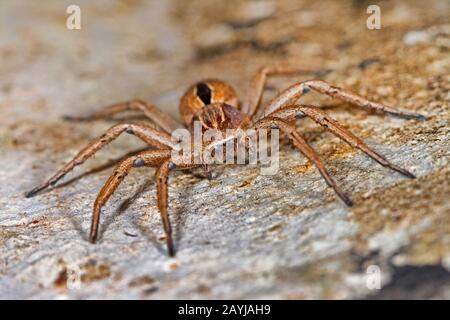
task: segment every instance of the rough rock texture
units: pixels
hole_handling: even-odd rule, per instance
[[[67,1],[0,1],[0,298],[282,298],[295,299],[326,298],[450,298],[450,190],[449,143],[450,33],[448,1],[382,1],[382,30],[366,29],[367,7],[372,1],[81,1],[82,31],[68,31],[65,26]],[[113,122],[71,123],[60,121],[64,114],[84,114],[110,103],[138,97],[145,99],[176,115],[178,99],[189,84],[203,77],[218,77],[231,82],[242,96],[253,73],[262,65],[275,62],[333,69],[324,79],[375,100],[428,115],[426,122],[410,121],[375,114],[311,94],[304,101],[319,103],[377,150],[418,176],[412,181],[384,168],[308,121],[299,121],[299,128],[322,156],[335,179],[356,201],[351,209],[338,200],[311,164],[284,141],[282,148],[280,173],[273,176],[260,176],[258,167],[228,166],[216,180],[208,181],[178,172],[170,178],[170,212],[175,230],[177,257],[167,258],[161,223],[155,203],[155,187],[152,170],[140,169],[132,172],[102,212],[100,243],[91,246],[86,240],[94,198],[113,168],[96,169],[143,145],[130,136],[122,137],[66,178],[61,186],[28,200],[22,194],[48,177],[91,139],[105,131]],[[301,77],[271,79],[264,101]],[[381,273],[381,290],[371,290],[366,284],[369,265],[377,265]]]

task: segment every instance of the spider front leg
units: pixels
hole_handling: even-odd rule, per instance
[[[251,81],[247,94],[242,107],[242,113],[246,114],[251,118],[258,110],[261,102],[264,90],[264,87],[269,76],[280,75],[289,75],[312,74],[316,74],[317,77],[320,74],[326,73],[329,70],[298,68],[279,65],[269,65],[263,67],[259,69]]]
[[[95,243],[97,238],[101,210],[107,201],[117,189],[132,168],[137,168],[145,166],[158,168],[155,175],[157,186],[157,201],[167,240],[168,252],[170,256],[174,255],[171,226],[167,210],[168,203],[167,200],[168,196],[167,187],[167,183],[169,170],[175,168],[174,164],[170,160],[171,150],[153,150],[146,151],[126,159],[117,166],[113,173],[103,186],[96,199],[94,204],[90,234],[89,238],[90,242]]]
[[[157,202],[161,217],[166,237],[168,252],[169,256],[174,256],[174,249],[172,237],[172,231],[169,216],[167,211],[168,207],[168,181],[169,171],[175,167],[174,163],[167,159],[160,165],[155,174],[156,181],[157,185]]]
[[[174,119],[168,114],[162,111],[155,106],[147,103],[141,100],[136,99],[128,102],[119,103],[108,106],[99,111],[93,113],[86,116],[66,116],[63,118],[67,120],[80,121],[86,121],[109,118],[117,114],[128,111],[142,111],[147,118],[152,121],[168,133],[170,133],[179,128],[183,128],[183,126]]]
[[[271,102],[264,110],[264,117],[287,105],[295,103],[303,94],[308,93],[311,89],[319,93],[334,97],[360,107],[383,112],[396,116],[409,119],[413,118],[420,120],[425,120],[426,118],[422,115],[417,113],[399,110],[388,106],[370,101],[353,93],[346,91],[320,80],[312,80],[308,81],[302,82],[293,85],[284,91],[275,98]]]
[[[341,125],[334,119],[328,115],[322,110],[316,107],[298,105],[300,106],[292,106],[281,109],[271,114],[271,116],[286,119],[293,119],[296,117],[302,117],[307,116],[317,123],[324,127],[328,130],[348,143],[352,146],[359,149],[376,161],[382,165],[401,173],[410,178],[415,178],[414,174],[390,162],[383,156],[378,153],[371,148],[360,139],[354,135],[348,130]]]
[[[291,140],[294,146],[312,162],[317,168],[328,185],[333,188],[337,195],[341,198],[343,202],[349,206],[353,204],[350,198],[337,186],[335,182],[329,174],[323,164],[319,156],[316,152],[306,141],[301,135],[296,132],[296,127],[281,119],[277,118],[268,117],[260,120],[254,126],[255,128],[274,127],[274,126],[280,128],[283,132],[287,134]]]
[[[126,123],[119,124],[112,127],[103,135],[95,139],[83,149],[69,162],[65,165],[54,175],[45,182],[32,190],[26,193],[26,197],[31,197],[50,186],[55,184],[76,166],[80,165],[109,143],[118,138],[121,134],[125,132],[136,136],[151,146],[163,149],[172,148],[176,146],[172,141],[170,134],[156,130],[146,124]]]

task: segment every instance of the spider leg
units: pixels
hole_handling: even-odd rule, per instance
[[[401,173],[410,178],[415,178],[414,174],[390,162],[383,156],[378,153],[371,148],[360,139],[354,135],[322,110],[320,108],[308,106],[295,106],[291,107],[287,107],[273,113],[272,116],[285,119],[290,117],[292,119],[293,115],[302,116],[307,116],[317,123],[324,127],[328,130],[348,143],[352,146],[359,149],[365,153],[370,157],[382,165]]]
[[[172,231],[169,216],[167,211],[168,207],[168,181],[169,171],[174,164],[168,158],[160,165],[155,174],[157,186],[157,202],[161,217],[166,237],[168,252],[169,256],[174,256],[174,249],[172,237]]]
[[[128,174],[131,169],[145,166],[152,167],[158,167],[155,175],[157,184],[157,200],[167,240],[168,252],[170,256],[174,256],[174,251],[169,217],[167,211],[167,200],[168,196],[167,187],[167,183],[169,170],[174,168],[173,164],[170,160],[171,150],[152,150],[150,151],[145,151],[137,155],[128,158],[119,164],[102,188],[97,197],[94,203],[90,234],[89,238],[90,242],[95,243],[97,238],[101,210],[108,200]]]
[[[297,83],[288,88],[276,97],[264,110],[264,116],[267,116],[277,110],[289,104],[295,103],[303,94],[308,93],[311,89],[319,93],[334,97],[360,107],[383,112],[396,116],[409,119],[413,118],[414,119],[423,120],[427,119],[422,115],[417,113],[399,110],[388,106],[370,101],[353,93],[346,91],[320,80],[311,80],[308,81]]]
[[[269,65],[263,67],[259,69],[251,81],[247,94],[242,107],[242,113],[246,114],[251,118],[258,110],[261,102],[265,84],[268,76],[277,75],[287,75],[310,74],[314,74],[319,75],[327,72],[327,70],[310,69],[289,67],[284,66],[280,65]]]
[[[301,135],[296,132],[295,126],[288,123],[278,118],[274,118],[265,118],[257,122],[255,125],[256,128],[265,127],[270,127],[274,125],[278,127],[289,136],[294,146],[312,162],[313,162],[319,171],[329,187],[333,188],[336,193],[341,199],[343,202],[349,206],[352,206],[353,204],[350,198],[337,186],[335,182],[329,174],[323,164],[319,156],[316,152],[305,140]]]
[[[49,179],[47,181],[26,193],[26,197],[31,197],[50,186],[55,184],[75,167],[83,163],[102,148],[120,136],[124,132],[135,135],[136,136],[148,144],[161,149],[173,148],[176,146],[172,141],[170,135],[164,132],[159,131],[145,124],[129,123],[124,123],[122,124],[118,124],[110,128],[106,133],[92,141],[83,149],[69,162],[65,165],[54,175]]]
[[[93,113],[86,116],[66,116],[63,118],[67,120],[80,121],[86,121],[109,118],[117,114],[127,111],[142,111],[147,118],[151,120],[160,127],[164,130],[169,133],[179,128],[183,128],[183,126],[174,119],[168,114],[162,111],[157,107],[153,105],[147,103],[141,100],[136,99],[131,101],[121,103],[113,104]]]

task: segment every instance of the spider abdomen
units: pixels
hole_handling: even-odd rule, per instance
[[[237,109],[239,108],[239,101],[235,90],[228,84],[222,80],[212,79],[207,79],[196,83],[190,87],[188,89],[183,96],[180,101],[179,109],[182,120],[185,125],[189,126],[200,109],[211,104],[223,103]]]

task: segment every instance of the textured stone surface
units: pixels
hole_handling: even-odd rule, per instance
[[[65,28],[65,8],[72,1],[0,1],[0,228],[0,298],[379,298],[450,298],[449,109],[449,26],[447,1],[399,1],[382,3],[382,30],[366,30],[366,1],[126,1],[77,1],[82,10],[82,31],[70,31]],[[325,185],[315,168],[284,141],[282,148],[280,172],[274,176],[260,176],[258,167],[226,167],[215,181],[201,180],[179,172],[170,178],[170,212],[175,230],[177,257],[168,259],[156,203],[152,170],[141,169],[131,173],[103,211],[100,242],[93,246],[86,241],[93,200],[112,169],[94,170],[126,153],[143,147],[131,137],[122,137],[66,178],[61,186],[29,200],[22,193],[44,180],[93,138],[109,127],[112,122],[70,123],[60,121],[64,114],[83,114],[107,104],[137,97],[149,100],[176,116],[178,99],[189,84],[203,77],[218,77],[231,82],[242,96],[254,71],[262,65],[277,62],[303,66],[318,66],[334,69],[323,79],[381,102],[420,112],[430,117],[424,122],[410,121],[373,114],[311,94],[305,101],[325,104],[327,110],[368,143],[419,177],[411,181],[382,167],[308,121],[299,121],[299,128],[321,155],[335,179],[355,199],[355,206],[347,209]],[[376,264],[381,270],[382,290],[368,290],[366,268]],[[265,100],[298,79],[277,78],[270,81]],[[66,286],[74,273],[81,275],[80,286]]]

